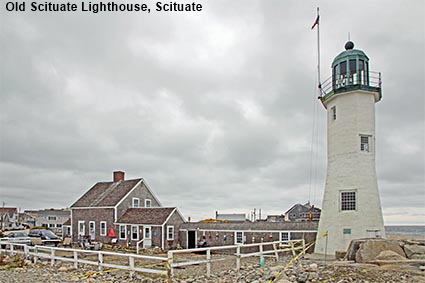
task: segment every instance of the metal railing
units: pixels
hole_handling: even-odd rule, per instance
[[[381,98],[381,89],[382,81],[380,72],[369,71],[368,75],[364,73],[361,74],[357,73],[353,73],[341,74],[337,76],[332,76],[327,79],[321,83],[321,90],[323,99],[326,100],[333,96],[334,94],[351,90],[358,89],[362,89],[372,91],[378,91]]]

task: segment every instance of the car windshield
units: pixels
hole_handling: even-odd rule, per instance
[[[40,232],[39,230],[31,230],[29,234],[29,235],[34,236],[38,236]]]
[[[45,236],[51,239],[55,239],[58,238],[53,232],[49,230],[45,230],[44,233]]]
[[[22,237],[27,237],[27,234],[23,232],[14,232],[16,233],[12,233],[8,236],[11,237],[15,237],[13,238]]]

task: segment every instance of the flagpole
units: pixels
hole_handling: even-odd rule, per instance
[[[318,87],[319,97],[323,96],[322,95],[321,90],[321,84],[320,67],[320,20],[319,11],[319,7],[317,7],[317,20],[318,18],[317,27],[317,43],[318,61],[317,71],[318,73]]]

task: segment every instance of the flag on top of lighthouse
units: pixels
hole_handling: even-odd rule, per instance
[[[311,28],[312,29],[314,29],[317,24],[318,26],[319,22],[319,15],[317,15],[317,17],[314,23]]]

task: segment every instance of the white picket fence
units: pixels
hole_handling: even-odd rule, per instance
[[[306,246],[304,239],[292,240],[282,242],[278,241],[236,245],[210,247],[189,249],[177,250],[172,250],[168,251],[168,269],[169,273],[167,277],[172,278],[174,274],[174,269],[178,267],[201,264],[206,264],[206,274],[209,278],[211,274],[211,263],[221,261],[228,260],[230,259],[225,257],[221,258],[211,258],[211,252],[214,251],[231,250],[235,251],[234,256],[236,263],[236,270],[240,272],[241,262],[241,258],[256,256],[260,257],[260,260],[263,260],[265,256],[272,255],[277,261],[279,258],[279,253],[286,252],[291,252],[294,256],[298,250],[305,251]],[[178,262],[174,255],[181,254],[198,253],[201,252],[206,252],[206,258],[201,260],[185,260]],[[241,250],[251,247],[258,247],[258,251],[249,253],[242,253]],[[267,246],[272,246],[272,248],[268,250],[263,249]]]
[[[0,249],[0,254],[3,253],[11,255],[22,254],[26,256],[31,256],[36,264],[39,259],[44,258],[50,260],[52,266],[54,266],[56,261],[60,261],[73,262],[73,266],[77,269],[79,264],[85,264],[98,266],[99,271],[101,271],[105,268],[113,268],[129,270],[132,277],[135,272],[141,272],[167,275],[167,270],[163,270],[150,268],[146,268],[135,266],[135,259],[142,259],[164,262],[168,261],[166,257],[151,256],[132,254],[120,253],[104,251],[86,250],[67,248],[40,246],[30,246],[25,244],[1,242]],[[111,256],[127,258],[127,264],[108,263],[104,262],[104,256]],[[62,252],[72,253],[72,257],[66,257],[57,254],[61,251]],[[88,255],[96,255],[96,260],[90,260],[82,258]]]
[[[202,264],[206,264],[206,274],[209,278],[211,274],[211,263],[220,261],[236,259],[236,271],[240,270],[242,258],[257,256],[262,260],[266,256],[271,256],[278,260],[279,258],[279,253],[290,252],[295,255],[297,251],[305,252],[306,247],[304,239],[298,240],[290,240],[283,243],[279,241],[236,245],[222,246],[177,250],[172,250],[168,251],[167,257],[151,256],[126,253],[120,253],[104,251],[86,250],[68,248],[41,246],[33,246],[17,243],[1,242],[0,249],[0,254],[4,253],[11,255],[21,254],[32,257],[35,264],[40,259],[44,258],[50,260],[51,265],[54,266],[56,261],[72,262],[75,269],[77,269],[79,264],[85,264],[97,266],[100,272],[105,268],[112,268],[129,270],[132,277],[135,272],[141,272],[165,275],[171,283],[175,268],[186,266]],[[141,259],[154,261],[158,261],[163,264],[165,261],[165,269],[157,269],[135,266],[135,259]],[[190,260],[178,261],[176,254],[185,254],[198,253],[200,252],[206,252],[206,258],[201,260]],[[107,263],[103,260],[105,256],[111,256],[127,258],[127,264]],[[211,253],[215,251],[222,251],[225,250],[233,250],[232,257],[212,258]],[[247,253],[242,253],[243,249],[258,247],[258,251]],[[68,256],[59,255],[58,252],[63,252],[72,253],[72,257]],[[95,260],[84,259],[88,255],[96,255]],[[273,248],[265,250],[266,246],[270,246]]]

